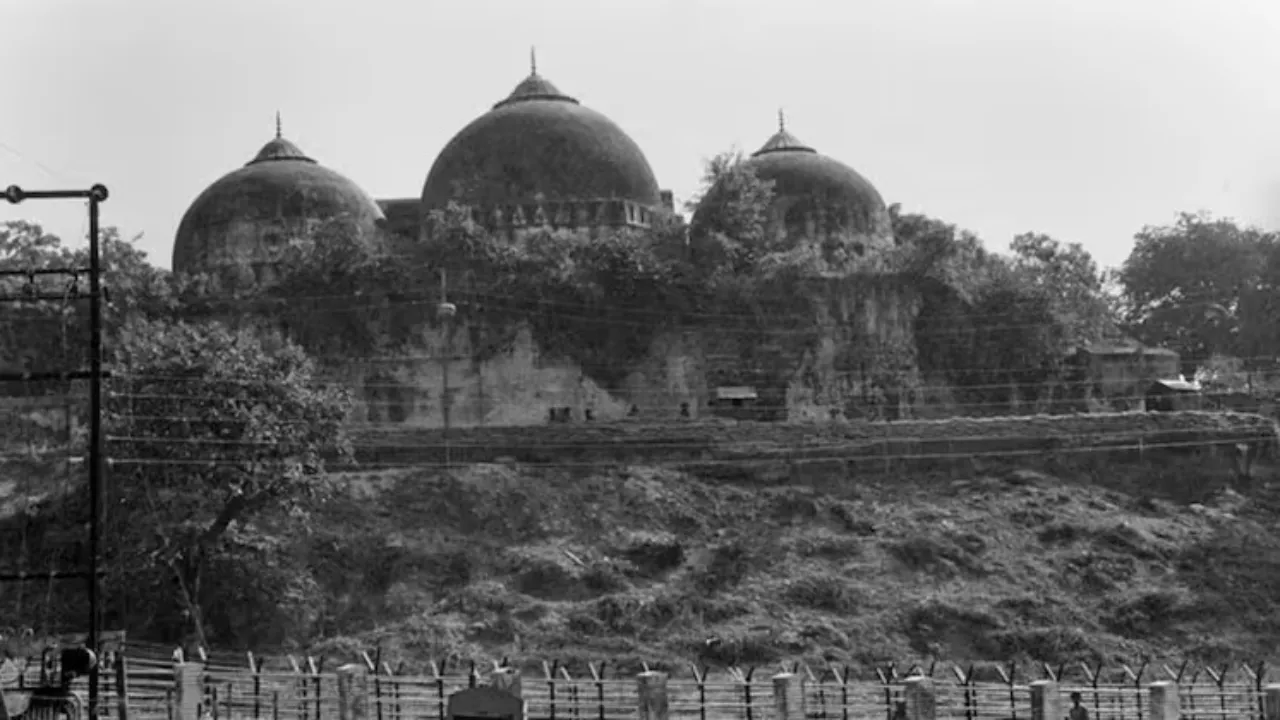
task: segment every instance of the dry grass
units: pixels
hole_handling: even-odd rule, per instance
[[[1214,467],[1193,468],[1184,458],[1177,467],[1029,468],[988,467],[973,477],[806,478],[812,485],[762,488],[735,482],[731,476],[639,467],[573,472],[511,466],[475,465],[446,474],[418,469],[357,484],[368,499],[352,510],[378,516],[367,532],[396,536],[400,555],[376,612],[349,626],[359,641],[411,658],[461,655],[562,659],[573,667],[600,658],[637,666],[640,660],[670,664],[699,659],[710,664],[763,663],[786,659],[872,661],[928,656],[952,660],[1034,659],[1055,662],[1155,654],[1220,659],[1228,650],[1242,658],[1262,656],[1280,637],[1274,597],[1280,597],[1280,537],[1272,529],[1280,503],[1260,480],[1246,496],[1227,488],[1228,476]],[[356,542],[342,522],[333,530]]]

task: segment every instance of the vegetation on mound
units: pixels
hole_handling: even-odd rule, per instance
[[[855,421],[824,424],[791,424],[709,421],[674,423],[606,423],[525,427],[479,427],[450,429],[448,443],[452,457],[463,462],[488,462],[505,459],[528,463],[606,460],[670,464],[686,462],[739,463],[723,470],[706,467],[699,472],[731,474],[749,461],[845,461],[857,464],[859,472],[883,472],[883,465],[967,463],[976,458],[987,459],[1009,454],[1100,454],[1106,451],[1149,451],[1190,452],[1212,445],[1251,443],[1266,447],[1280,438],[1274,419],[1255,414],[1188,411],[1171,413],[1143,412],[876,422]],[[441,429],[376,426],[354,429],[355,460],[368,466],[383,468],[442,461],[445,435]]]
[[[1228,476],[1170,461],[1132,465],[1112,463],[1098,477],[1056,478],[1021,467],[995,467],[974,477],[829,478],[820,490],[798,486],[761,489],[673,470],[643,467],[575,470],[476,465],[445,472],[418,470],[343,475],[339,496],[305,504],[306,520],[267,513],[243,528],[273,548],[270,554],[240,554],[221,572],[257,573],[255,583],[235,582],[241,597],[207,597],[210,641],[225,646],[326,651],[381,647],[386,658],[496,657],[560,659],[580,668],[583,662],[607,659],[626,668],[699,659],[713,665],[766,663],[789,659],[871,662],[927,656],[953,661],[1026,659],[1053,662],[1180,655],[1209,661],[1261,658],[1280,637],[1273,604],[1280,577],[1280,537],[1274,530],[1280,497],[1267,488],[1236,493]],[[145,588],[110,586],[111,618],[145,639],[179,643],[186,635],[149,611],[147,624],[121,606]],[[287,600],[289,622],[245,610]],[[264,581],[289,568],[289,586]]]

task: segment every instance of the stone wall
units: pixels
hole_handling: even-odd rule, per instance
[[[919,306],[916,292],[893,276],[869,275],[809,282],[778,302],[787,305],[773,317],[764,317],[755,323],[702,329],[707,386],[747,386],[755,388],[762,404],[778,409],[777,418],[797,422],[825,422],[840,418],[885,415],[892,417],[910,417],[916,398],[908,389],[918,384],[915,356],[914,325]],[[894,377],[904,386],[897,392],[884,384],[887,377]]]
[[[647,357],[638,359],[618,389],[603,388],[570,359],[543,354],[527,326],[514,328],[512,342],[500,351],[480,360],[465,326],[455,328],[448,342],[441,327],[422,329],[419,342],[372,359],[354,359],[330,369],[329,374],[351,386],[357,393],[352,422],[399,423],[414,427],[443,427],[445,412],[440,399],[448,393],[450,426],[459,427],[542,425],[552,422],[553,410],[567,413],[560,422],[606,422],[631,417],[661,419],[682,417],[682,406],[694,418],[706,401],[707,391],[697,336],[690,333],[657,336]]]
[[[885,393],[876,384],[877,373],[899,373],[907,386],[918,384],[915,350],[914,322],[920,308],[917,293],[889,277],[859,277],[827,283],[821,302],[815,304],[821,337],[802,357],[787,387],[788,419],[798,421],[821,421],[854,414],[873,414],[887,409],[892,417],[909,417],[914,400],[909,392]],[[905,351],[900,357],[882,350],[895,347]]]

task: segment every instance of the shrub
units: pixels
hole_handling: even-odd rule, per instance
[[[651,577],[673,570],[684,563],[686,556],[685,548],[679,539],[671,535],[657,535],[641,534],[623,549],[623,556],[644,575]]]
[[[691,575],[695,588],[707,593],[716,593],[736,586],[757,569],[767,565],[771,557],[776,553],[776,549],[768,545],[769,541],[739,536],[714,545],[710,549],[706,562]]]
[[[784,593],[786,600],[795,605],[816,610],[844,614],[851,613],[858,605],[858,598],[852,590],[841,578],[831,575],[808,576],[789,584]]]

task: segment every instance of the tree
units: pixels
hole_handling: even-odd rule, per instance
[[[403,329],[393,306],[398,290],[403,291],[415,263],[389,257],[393,250],[392,238],[382,235],[367,236],[350,221],[341,219],[322,224],[306,234],[289,238],[277,264],[281,271],[275,283],[263,289],[257,303],[267,316],[277,319],[287,330],[290,337],[315,354],[370,354],[403,339]]]
[[[1074,252],[1043,236],[1024,235],[1014,241],[1015,258],[1010,259],[988,252],[977,235],[934,218],[918,214],[902,214],[897,205],[889,208],[899,255],[897,263],[921,295],[921,308],[916,320],[916,342],[920,367],[930,382],[944,381],[953,386],[962,404],[991,409],[1012,400],[1011,391],[1022,393],[1054,376],[1067,343],[1070,312],[1057,312],[1058,306],[1074,307],[1069,304],[1089,286],[1090,261],[1082,251]]]
[[[30,278],[7,277],[0,280],[0,293],[19,294],[28,282],[40,293],[67,295],[67,302],[51,301],[0,305],[1,356],[5,364],[46,371],[73,370],[86,366],[89,328],[88,302],[74,299],[73,288],[86,293],[90,289],[88,276],[36,275]],[[169,273],[148,264],[145,253],[136,247],[137,237],[125,241],[115,227],[108,227],[101,230],[100,249],[103,273],[100,284],[107,290],[104,311],[104,327],[109,337],[131,315],[156,316],[176,311],[176,301]],[[46,233],[40,225],[22,221],[0,223],[0,269],[19,270],[62,268],[89,268],[88,247],[70,248],[57,236]]]
[[[151,321],[134,318],[122,330],[115,363],[125,371],[107,402],[111,496],[108,555],[116,586],[135,589],[124,600],[144,606],[155,591],[174,604],[151,609],[156,618],[174,618],[168,611],[176,607],[198,642],[208,644],[211,622],[224,628],[236,625],[226,615],[232,609],[230,592],[257,594],[257,608],[273,613],[262,620],[285,622],[307,579],[283,559],[279,528],[304,510],[307,501],[326,494],[325,461],[350,455],[341,426],[350,404],[347,392],[317,383],[310,360],[298,346],[279,337],[243,329],[234,331],[221,324]],[[208,581],[230,575],[253,576],[250,586]],[[274,532],[263,531],[269,521]]]
[[[1044,293],[1048,300],[1052,311],[1062,329],[1063,350],[1100,339],[1114,324],[1109,304],[1104,291],[1104,278],[1092,256],[1078,243],[1063,243],[1044,234],[1025,233],[1015,237],[1009,246],[1014,255],[1013,268],[1034,288]]]
[[[1230,354],[1241,353],[1249,343],[1240,341],[1242,301],[1260,281],[1260,270],[1265,266],[1265,245],[1274,239],[1256,228],[1243,228],[1228,219],[1215,219],[1206,214],[1183,213],[1173,226],[1146,227],[1135,236],[1135,246],[1119,272],[1128,327],[1141,341],[1151,344],[1166,344],[1179,351],[1189,369],[1216,353]]]
[[[756,261],[768,250],[768,225],[770,206],[774,196],[774,182],[760,179],[746,162],[741,151],[731,150],[719,154],[707,161],[700,190],[687,206],[694,214],[690,237],[693,261],[710,276],[747,272],[753,269]]]

